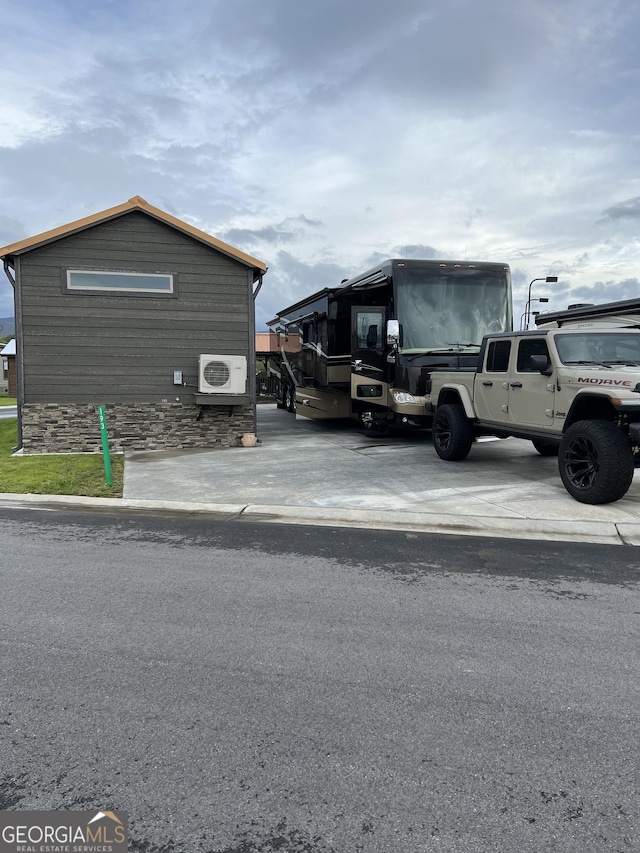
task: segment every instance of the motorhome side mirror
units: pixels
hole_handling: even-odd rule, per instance
[[[399,322],[400,321],[393,319],[387,321],[387,345],[397,345],[399,342],[400,333]]]
[[[544,375],[551,375],[552,371],[550,365],[549,358],[545,355],[531,355],[529,361],[532,372],[538,372]]]

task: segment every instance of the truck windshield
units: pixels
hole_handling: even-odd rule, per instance
[[[394,274],[396,306],[396,314],[400,324],[400,352],[407,354],[444,351],[478,351],[484,334],[511,330],[511,311],[509,269],[455,268],[448,269],[399,267]]]
[[[563,364],[580,364],[591,363],[612,365],[617,364],[640,364],[640,334],[616,331],[607,332],[592,331],[584,333],[561,334],[555,335],[555,342],[559,358]]]

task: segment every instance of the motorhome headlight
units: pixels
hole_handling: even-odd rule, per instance
[[[392,389],[391,391],[394,401],[399,404],[416,404],[417,402],[413,395],[405,391],[398,390]]]

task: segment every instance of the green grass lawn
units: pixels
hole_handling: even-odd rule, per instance
[[[11,398],[4,394],[0,394],[0,406],[16,406],[17,402],[16,398]]]
[[[0,493],[37,494],[52,494],[103,497],[122,497],[123,483],[124,459],[122,455],[111,456],[113,483],[111,487],[106,485],[102,454],[77,454],[22,456],[12,457],[11,452],[17,443],[17,419],[0,419]]]

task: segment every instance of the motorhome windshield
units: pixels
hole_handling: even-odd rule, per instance
[[[400,352],[407,353],[472,350],[477,351],[485,334],[511,330],[511,309],[509,269],[457,268],[445,269],[408,267],[397,267],[394,274],[396,309],[396,316],[400,323]]]

